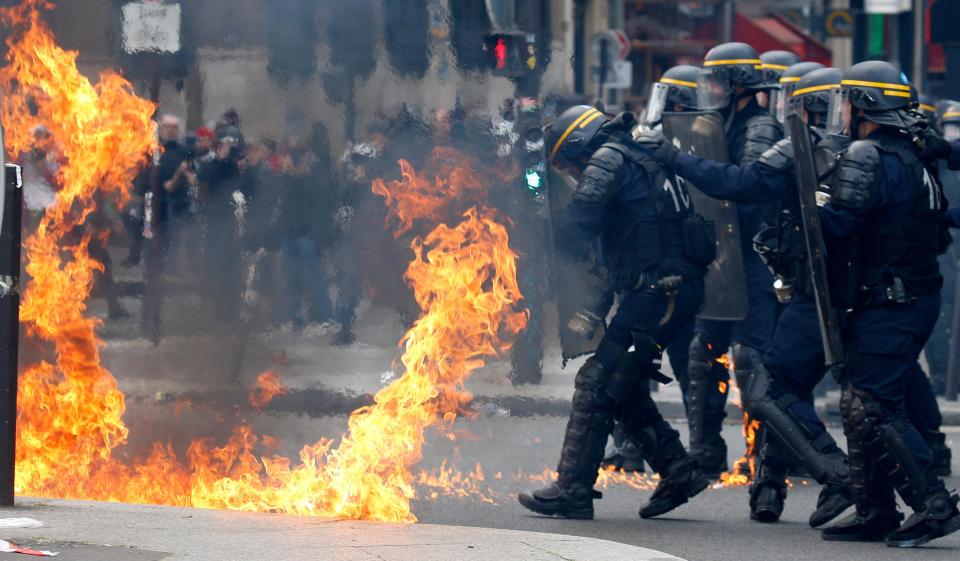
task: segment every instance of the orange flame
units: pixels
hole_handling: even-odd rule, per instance
[[[733,361],[727,353],[716,358],[715,361],[719,364],[723,365],[727,370],[732,370],[734,367]]]
[[[94,86],[76,70],[76,53],[59,49],[37,11],[51,6],[45,0],[26,0],[21,7],[2,10],[0,17],[15,30],[8,39],[8,65],[0,70],[0,117],[7,126],[9,148],[16,153],[31,148],[33,124],[45,125],[62,148],[61,192],[26,245],[30,280],[20,315],[32,334],[54,344],[57,364],[42,362],[20,375],[16,492],[45,496],[279,512],[388,521],[414,521],[409,504],[416,480],[408,468],[419,460],[426,427],[439,424],[448,429],[469,396],[462,389],[463,380],[484,364],[483,356],[502,354],[526,323],[527,314],[517,309],[521,296],[516,279],[516,255],[509,247],[507,231],[487,208],[473,207],[463,213],[455,226],[440,225],[411,244],[415,256],[406,273],[423,313],[402,339],[404,375],[376,394],[373,405],[354,410],[339,442],[325,438],[302,448],[297,466],[288,458],[266,455],[276,440],[257,437],[248,426],[238,426],[223,447],[207,439],[194,440],[182,461],[169,444],[155,443],[149,456],[137,462],[118,458],[114,450],[126,441],[128,430],[122,420],[124,397],[111,373],[101,366],[95,320],[83,316],[94,270],[102,266],[87,255],[88,236],[69,244],[64,236],[79,228],[96,206],[94,196],[103,193],[123,201],[142,156],[155,146],[151,104],[135,96],[129,83],[117,74],[105,72]],[[408,193],[409,183],[375,186],[395,212],[402,232],[420,218],[439,219],[453,210],[443,202],[458,192],[475,201],[482,185],[468,159],[446,151],[435,168]],[[434,198],[430,206],[411,200],[423,192]],[[419,178],[408,163],[403,173]]]
[[[272,371],[267,371],[262,373],[257,377],[256,386],[250,390],[248,397],[249,403],[256,409],[261,409],[270,403],[276,396],[286,394],[288,389],[280,380],[278,375]]]
[[[734,464],[731,470],[720,475],[720,481],[723,486],[740,486],[749,484],[756,474],[756,453],[757,437],[760,426],[760,422],[755,419],[751,419],[745,411],[743,414],[743,433],[746,445],[746,449],[743,457],[739,458]]]
[[[152,104],[135,96],[129,83],[113,72],[104,72],[94,86],[76,68],[77,53],[59,49],[37,10],[51,6],[42,0],[28,0],[21,6],[0,11],[0,19],[14,30],[6,40],[8,64],[0,69],[0,119],[4,123],[9,153],[24,153],[33,147],[35,125],[43,125],[57,141],[62,164],[56,177],[62,187],[34,233],[25,241],[28,281],[20,313],[30,335],[53,343],[57,366],[44,361],[20,373],[16,466],[17,491],[38,494],[66,495],[72,486],[91,477],[91,468],[107,460],[112,449],[126,441],[127,429],[122,420],[124,398],[111,374],[100,365],[99,340],[95,334],[96,320],[84,316],[94,272],[103,266],[90,257],[87,248],[92,233],[85,231],[85,219],[95,208],[94,196],[99,192],[123,202],[142,156],[154,145]],[[80,232],[79,241],[67,241]]]

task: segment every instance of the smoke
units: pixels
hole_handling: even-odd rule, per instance
[[[184,444],[200,434],[222,439],[239,420],[261,419],[271,425],[270,411],[340,415],[365,402],[398,355],[395,344],[420,310],[402,276],[413,254],[409,246],[418,229],[396,238],[387,226],[387,207],[371,190],[373,179],[399,179],[401,158],[419,169],[438,146],[453,146],[493,169],[511,167],[503,151],[514,142],[505,100],[513,96],[515,84],[482,70],[481,39],[490,26],[481,2],[426,0],[212,0],[182,3],[181,51],[175,55],[141,56],[122,52],[118,2],[63,2],[45,16],[67,47],[79,50],[79,65],[88,77],[113,66],[130,78],[142,98],[156,94],[160,113],[179,116],[189,175],[182,172],[170,190],[145,165],[128,206],[102,205],[97,224],[107,238],[104,265],[88,312],[106,318],[98,330],[107,342],[102,358],[129,398],[128,420],[135,429],[127,453],[139,456],[154,440]],[[244,399],[258,374],[273,367],[278,350],[292,357],[284,382],[292,389],[258,413],[251,412]],[[492,187],[489,204],[508,210],[510,179],[501,176]],[[348,326],[358,341],[349,347],[336,346],[342,328]],[[203,145],[203,127],[216,135],[210,154]],[[166,163],[173,151],[144,156]],[[313,439],[284,434],[294,445]],[[55,138],[46,165],[55,166]],[[22,354],[33,362],[41,350]],[[159,222],[144,224],[148,212]],[[162,421],[174,409],[173,423]]]

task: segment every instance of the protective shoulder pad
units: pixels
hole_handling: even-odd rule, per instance
[[[761,155],[783,138],[782,128],[771,116],[764,114],[755,116],[747,121],[745,132],[745,140],[740,165],[745,166],[757,161]]]
[[[607,171],[616,172],[624,165],[625,157],[628,153],[629,149],[624,145],[616,143],[605,143],[592,155],[588,163],[588,167],[593,166],[598,167]]]
[[[591,157],[580,179],[579,185],[574,198],[588,202],[600,202],[606,200],[619,190],[621,181],[624,176],[625,156],[621,151],[627,148],[613,144],[603,144]]]
[[[875,181],[877,169],[880,163],[880,154],[875,144],[870,141],[854,141],[843,156],[836,174],[831,195],[831,203],[836,206],[848,208],[857,211],[864,211],[869,207],[873,185]]]
[[[783,171],[787,170],[793,166],[794,155],[794,151],[792,143],[790,139],[782,139],[776,143],[770,148],[763,153],[757,161],[761,165],[775,171]]]

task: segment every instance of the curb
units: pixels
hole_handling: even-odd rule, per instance
[[[100,560],[129,561],[148,559],[171,561],[236,561],[250,559],[340,559],[354,561],[462,560],[467,561],[498,561],[504,559],[537,559],[563,561],[684,561],[677,557],[655,550],[592,538],[555,534],[483,528],[422,524],[392,524],[356,521],[339,521],[310,517],[84,501],[18,498],[18,507],[0,509],[0,517],[32,517],[44,523],[39,529],[7,529],[3,535],[18,545],[68,553],[67,558],[86,561]]]

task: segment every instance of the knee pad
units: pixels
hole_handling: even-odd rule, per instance
[[[840,403],[840,409],[846,433],[865,441],[870,440],[875,426],[882,419],[882,407],[870,393],[847,385],[842,391]]]
[[[713,361],[712,354],[713,354],[705,338],[702,334],[696,333],[692,339],[690,344],[688,360],[692,367],[693,363],[709,365]]]
[[[608,376],[608,373],[601,363],[591,358],[584,363],[578,371],[575,380],[575,388],[587,390],[595,390],[603,386]]]

